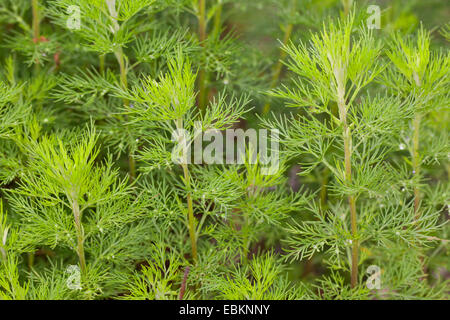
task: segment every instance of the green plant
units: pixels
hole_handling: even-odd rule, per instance
[[[414,178],[414,210],[418,218],[420,216],[419,209],[421,197],[419,187],[421,183],[421,169],[422,163],[433,159],[436,161],[440,158],[445,157],[445,134],[436,141],[429,142],[435,147],[428,150],[428,154],[421,154],[420,150],[421,130],[421,125],[422,121],[431,111],[445,111],[446,99],[448,99],[447,87],[449,82],[448,75],[450,71],[450,59],[448,54],[430,52],[430,36],[422,27],[417,36],[417,45],[414,45],[411,40],[404,40],[399,37],[395,37],[388,55],[397,70],[392,71],[384,78],[386,84],[402,97],[413,95],[415,100],[414,117],[411,124],[412,132],[410,141],[405,141],[408,145],[411,156],[410,162],[412,167]]]
[[[289,107],[306,107],[302,117],[291,120],[286,118],[273,122],[267,122],[267,126],[279,126],[287,153],[293,157],[303,156],[303,174],[307,174],[320,165],[326,166],[333,174],[334,180],[329,187],[338,203],[325,210],[312,204],[309,209],[316,218],[312,221],[293,225],[289,230],[293,235],[288,241],[291,257],[299,258],[310,257],[317,252],[326,251],[331,269],[351,269],[351,287],[357,287],[360,280],[358,276],[359,265],[368,258],[362,249],[367,250],[376,243],[398,242],[418,249],[429,240],[436,227],[439,212],[429,208],[421,217],[411,217],[409,203],[399,197],[400,186],[395,186],[396,182],[407,178],[397,171],[394,164],[384,160],[393,150],[393,137],[399,138],[402,128],[401,123],[413,115],[418,102],[406,95],[405,102],[380,94],[374,97],[362,90],[383,72],[384,66],[380,64],[381,46],[375,41],[370,32],[363,29],[357,35],[354,31],[354,18],[350,17],[345,22],[336,24],[332,23],[319,34],[312,35],[309,48],[305,44],[284,46],[291,59],[286,65],[299,76],[294,82],[296,88],[285,87],[272,93],[278,97],[289,99]],[[439,64],[437,73],[441,75],[448,73],[446,65]],[[348,209],[343,211],[342,199],[345,195],[348,199]],[[389,221],[390,217],[398,216],[399,225]],[[392,228],[390,232],[376,232],[377,228]],[[341,263],[347,254],[348,266]],[[411,234],[396,238],[408,230]],[[417,211],[417,196],[413,210]],[[405,207],[398,207],[399,200]]]
[[[157,300],[222,299],[283,300],[320,299],[448,299],[448,210],[450,166],[448,161],[449,83],[448,26],[444,6],[403,0],[379,1],[381,29],[368,29],[369,1],[269,0],[3,0],[0,4],[0,166],[0,299],[20,300],[93,299]]]

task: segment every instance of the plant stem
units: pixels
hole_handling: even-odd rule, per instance
[[[351,130],[347,122],[347,107],[345,101],[345,87],[343,81],[338,81],[338,97],[339,95],[338,103],[340,118],[343,128],[345,172],[345,181],[347,185],[350,185],[352,181],[352,167],[351,163],[352,147],[352,139]],[[351,219],[352,249],[351,274],[351,285],[353,289],[356,286],[358,281],[358,264],[359,246],[357,238],[357,221],[356,200],[353,195],[349,195],[348,200],[350,209]]]
[[[125,63],[125,59],[122,46],[120,48],[116,50],[115,54],[120,68],[120,80],[122,88],[126,90],[128,88],[127,73],[127,67]],[[129,166],[130,180],[134,182],[136,175],[136,166],[134,158],[132,153],[130,149],[130,152],[128,158]],[[129,101],[125,99],[124,100],[124,105],[129,108]]]
[[[75,227],[77,235],[77,249],[76,249],[79,259],[81,272],[84,276],[86,273],[86,265],[84,249],[84,232],[81,221],[81,214],[79,205],[77,200],[75,198],[72,202],[72,210],[74,215]]]
[[[248,210],[244,210],[243,215],[243,223],[241,227],[241,230],[243,234],[243,256],[242,262],[245,266],[248,262],[248,258],[251,241],[249,231],[251,227]],[[249,189],[247,192],[247,196],[249,199],[258,197],[257,191],[256,182],[254,179]]]
[[[125,60],[122,47],[120,47],[116,52],[116,56],[119,64],[120,70],[120,79],[122,87],[125,89],[128,87],[127,74],[126,66],[125,64]],[[130,103],[126,100],[125,99],[125,104],[127,105]]]
[[[195,218],[193,212],[193,204],[191,195],[188,190],[187,197],[188,211],[189,231],[191,243],[193,260],[196,261],[197,259],[197,247],[195,229]],[[187,164],[182,164],[184,174],[184,178],[186,182],[186,186],[189,191],[190,188],[190,176]]]
[[[40,22],[39,11],[38,4],[39,6],[38,0],[31,0],[32,8],[32,24],[33,38],[33,42],[37,45],[40,41]],[[27,260],[28,266],[30,270],[32,269],[34,264],[35,252],[29,252],[27,255]],[[36,59],[34,67],[34,71],[36,75],[40,70],[40,66],[37,60],[38,59]]]
[[[353,239],[352,248],[352,257],[351,280],[351,285],[353,289],[357,284],[358,280],[358,264],[359,246],[358,241],[355,237],[357,233],[357,222],[356,201],[354,197],[355,196],[349,196],[349,202],[351,213],[351,227]]]
[[[214,36],[219,36],[219,35],[221,31],[221,23],[222,15],[223,5],[221,0],[219,0],[219,3],[215,13],[214,20],[214,27],[213,32]]]
[[[32,0],[32,7],[33,23],[32,21],[33,29],[33,34],[34,40],[37,44],[39,42],[40,38],[40,21],[38,4],[38,0]]]
[[[277,86],[280,75],[283,68],[282,60],[286,59],[287,53],[282,49],[280,49],[280,54],[279,59],[273,70],[273,73],[271,81],[270,89],[274,89]],[[286,28],[283,41],[283,46],[287,45],[288,42],[292,34],[294,26],[292,22],[286,26]],[[263,114],[267,114],[270,110],[270,101],[268,101],[263,108]],[[292,0],[292,6],[291,12],[295,12],[296,10],[296,0]]]
[[[103,74],[105,69],[105,56],[106,55],[102,54],[99,56],[100,66],[100,73]]]
[[[321,183],[320,196],[320,202],[323,209],[325,212],[325,206],[327,202],[327,186],[329,178],[329,170],[326,166],[322,173],[323,178],[322,179]]]
[[[413,172],[414,176],[419,176],[420,172],[420,166],[419,145],[420,129],[421,115],[417,114],[416,115],[413,121],[413,152],[412,156]],[[419,217],[420,194],[419,187],[414,186],[414,210],[416,221]]]
[[[199,14],[198,18],[199,22],[199,37],[200,41],[204,41],[206,38],[206,0],[199,0]]]
[[[184,274],[183,281],[180,290],[178,299],[181,300],[183,300],[185,292],[187,281],[188,276],[190,271],[190,268],[188,267],[186,267]]]
[[[28,252],[27,255],[27,261],[28,267],[31,271],[33,269],[35,256],[35,252]]]
[[[198,82],[198,88],[199,92],[198,101],[199,108],[203,111],[206,105],[207,93],[207,88],[206,84],[207,76],[205,68],[202,66],[199,71]],[[200,44],[204,50],[205,46],[206,34],[206,0],[199,0],[199,12],[198,16],[199,26],[199,38]]]
[[[344,15],[347,16],[349,14],[353,4],[353,0],[343,0],[344,11]]]
[[[32,23],[33,38],[33,42],[37,45],[40,41],[40,20],[39,13],[38,0],[32,0],[32,14],[33,18]],[[37,58],[35,62],[34,70],[36,74],[40,71],[40,66]]]
[[[420,218],[420,214],[419,210],[421,197],[419,187],[415,184],[420,182],[420,156],[419,152],[420,140],[420,126],[422,115],[417,111],[413,120],[413,140],[412,161],[413,171],[414,177],[418,177],[417,181],[415,181],[413,190],[414,194],[414,218],[416,222]],[[420,260],[422,265],[422,268],[424,275],[421,279],[422,281],[426,281],[427,267],[423,256],[420,256]],[[421,86],[421,80],[417,73],[413,72],[413,77],[417,87],[420,88]]]
[[[413,172],[414,176],[419,177],[420,171],[420,157],[419,153],[420,137],[420,129],[421,115],[418,113],[416,113],[413,122],[413,143],[412,158]],[[414,186],[414,207],[415,219],[417,220],[419,217],[420,193],[419,187]],[[413,77],[414,75],[414,80],[416,84],[420,89],[421,85],[421,80],[417,73],[414,72]]]
[[[197,260],[197,243],[196,239],[197,239],[195,227],[195,219],[193,211],[193,204],[192,197],[190,191],[190,175],[188,165],[186,161],[183,161],[181,165],[183,169],[185,184],[187,191],[188,218],[188,226],[191,244],[192,256],[195,263]],[[176,126],[179,131],[183,129],[183,123],[181,119],[176,121]]]
[[[2,225],[2,221],[0,220],[0,245],[0,250],[2,261],[2,262],[6,262],[7,256],[5,247],[3,247],[7,244],[5,242],[7,235],[8,226],[3,226],[6,228],[4,229]],[[0,199],[0,219],[2,218],[3,208],[3,203],[1,197]],[[6,217],[5,219],[5,225],[6,223]]]
[[[250,241],[249,236],[249,219],[247,210],[244,210],[244,222],[242,226],[243,232],[243,254],[242,256],[243,260],[242,262],[245,266],[248,262],[248,258]]]
[[[0,246],[0,250],[2,258],[2,261],[6,261],[7,258],[5,249],[4,248]]]
[[[350,195],[348,198],[351,216],[351,231],[353,240],[352,245],[352,256],[351,279],[351,286],[354,287],[357,285],[358,277],[358,242],[356,238],[357,232],[357,222],[356,201],[354,196]],[[345,180],[348,185],[351,183],[352,179],[351,154],[352,154],[351,145],[352,138],[351,135],[351,131],[347,124],[346,115],[343,120],[343,124],[344,134],[343,133],[344,141],[345,163]]]

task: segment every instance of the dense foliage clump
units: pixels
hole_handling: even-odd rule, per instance
[[[236,0],[0,0],[0,209],[0,299],[448,299],[449,289],[449,104],[450,72],[448,8],[444,2],[394,1]]]

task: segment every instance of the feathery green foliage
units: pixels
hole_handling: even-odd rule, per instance
[[[424,5],[416,1],[262,0],[4,0],[0,1],[0,179],[0,300],[116,299],[137,300],[229,299],[234,300],[371,299],[448,299],[449,203],[449,87],[450,61],[448,51],[448,5]]]

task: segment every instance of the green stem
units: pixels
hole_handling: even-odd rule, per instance
[[[33,18],[32,23],[33,38],[33,42],[37,45],[40,41],[40,20],[39,13],[38,0],[32,0],[32,14]],[[36,58],[34,69],[35,67],[34,72],[37,74],[40,70],[40,66]]]
[[[193,212],[193,205],[191,193],[188,191],[187,195],[188,213],[188,218],[189,230],[192,252],[192,256],[194,261],[196,262],[197,260],[197,245],[196,241],[195,222],[195,218]],[[188,166],[187,164],[182,164],[184,174],[184,178],[186,182],[186,187],[189,191],[190,187],[190,176]]]
[[[197,237],[195,227],[195,220],[193,208],[193,204],[192,197],[190,191],[190,174],[187,162],[183,162],[182,165],[186,189],[187,189],[187,194],[188,216],[188,226],[190,238],[191,243],[192,257],[195,263],[197,260]],[[176,121],[176,126],[179,131],[183,129],[183,121],[180,119]]]
[[[204,110],[208,102],[209,89],[207,85],[209,81],[209,73],[202,67],[199,72],[199,78],[198,82],[199,90],[199,99],[198,103],[201,110]],[[223,7],[221,1],[216,10],[214,18],[214,26],[213,33],[214,37],[219,37],[221,30],[221,23],[222,9]],[[199,28],[199,37],[201,42],[205,41],[207,36],[206,31],[206,24],[204,21]],[[199,21],[202,21],[206,18],[199,18]],[[202,13],[201,16],[206,14]],[[201,47],[204,47],[203,43]]]
[[[243,220],[244,220],[241,228],[243,235],[243,255],[242,262],[244,265],[248,263],[248,259],[250,243],[251,241],[249,233],[249,231],[251,227],[248,210],[244,210],[243,215]],[[254,179],[247,193],[247,197],[250,199],[255,198],[258,196],[258,190],[256,186],[256,182]]]
[[[28,267],[31,271],[33,269],[35,256],[35,252],[28,252],[27,255],[27,261]]]
[[[125,63],[125,58],[124,56],[122,47],[118,48],[115,53],[120,69],[120,79],[121,85],[123,89],[127,89],[128,85],[127,76],[127,69]],[[127,107],[129,105],[129,101],[124,99],[124,103]]]
[[[413,149],[412,160],[414,176],[419,176],[420,172],[420,162],[419,147],[420,127],[421,117],[418,113],[413,120]],[[420,193],[418,186],[414,186],[414,208],[415,218],[418,219],[419,217]]]
[[[420,190],[416,183],[419,183],[420,175],[420,157],[419,153],[420,129],[421,115],[417,113],[413,120],[413,139],[412,162],[413,167],[414,181],[414,189],[413,187],[414,195],[414,218],[416,222],[420,217],[420,211],[419,213],[421,199]],[[420,255],[420,259],[424,276],[420,278],[424,282],[427,278],[427,266],[424,257]],[[418,86],[420,86],[420,81],[417,81]],[[419,179],[415,179],[416,176]]]
[[[339,99],[338,103],[340,118],[343,128],[344,151],[345,173],[345,181],[348,186],[352,183],[352,167],[351,163],[352,149],[352,139],[351,130],[347,122],[347,107],[345,101],[345,88],[342,82],[338,80],[338,87]],[[351,285],[353,289],[356,286],[358,281],[358,264],[359,246],[357,238],[357,221],[356,200],[353,195],[349,195],[348,197],[351,219],[352,249],[351,274]]]
[[[1,260],[5,262],[7,258],[5,249],[4,248],[0,246],[0,250],[2,258],[3,259]]]
[[[5,224],[6,225],[2,225],[3,211],[3,202],[1,198],[0,199],[0,252],[1,254],[2,262],[6,262],[7,257],[6,248],[4,247],[6,244],[4,240],[6,240],[8,230],[8,226],[6,224],[6,217],[4,218]]]
[[[273,74],[272,76],[270,88],[271,90],[275,88],[277,86],[283,67],[282,61],[286,58],[287,54],[281,47],[280,52],[279,59],[273,70]],[[294,26],[292,22],[286,26],[285,31],[283,42],[283,47],[286,46],[292,34]],[[271,104],[270,106],[270,101],[268,101],[263,108],[263,114],[267,114],[270,110]],[[295,12],[296,10],[296,0],[292,0],[291,12]]]
[[[128,90],[127,71],[127,67],[125,63],[125,59],[122,46],[115,53],[120,69],[120,79],[121,85],[124,90]],[[134,158],[132,153],[130,149],[130,151],[128,159],[129,165],[130,180],[134,182],[136,175],[136,166]],[[129,101],[126,99],[124,99],[124,105],[129,108]]]
[[[322,173],[323,178],[322,179],[321,183],[320,198],[320,202],[323,209],[324,211],[325,209],[325,208],[327,200],[327,186],[329,178],[329,170],[326,166]]]
[[[198,103],[200,110],[204,110],[206,105],[207,93],[207,75],[204,66],[202,66],[199,71],[198,82],[198,91],[199,89]],[[199,26],[199,38],[200,44],[204,51],[205,47],[205,41],[207,36],[206,31],[206,0],[199,0],[199,12],[198,16]]]
[[[75,227],[77,235],[77,247],[76,251],[79,258],[81,272],[84,276],[86,273],[86,265],[84,249],[84,231],[81,220],[81,213],[79,205],[77,200],[75,199],[72,203],[72,209],[74,216]]]
[[[244,222],[242,226],[243,236],[243,247],[242,262],[245,266],[247,264],[248,260],[249,248],[250,244],[249,233],[249,219],[247,210],[244,210]]]
[[[33,37],[33,41],[37,45],[40,41],[40,24],[39,9],[38,4],[39,6],[38,0],[33,0],[31,1],[32,7],[32,25]],[[29,252],[27,255],[27,260],[28,266],[30,270],[32,269],[34,264],[35,254],[34,252]],[[34,69],[35,75],[39,74],[40,68],[40,66],[36,58]],[[39,102],[38,106],[42,105]]]
[[[199,0],[199,17],[198,15],[199,23],[199,37],[200,41],[204,41],[206,38],[206,0]]]
[[[102,54],[99,56],[100,66],[100,73],[103,74],[105,69],[105,56],[106,55]]]
[[[344,15],[347,16],[349,14],[353,4],[353,0],[343,0],[344,11]]]
[[[32,7],[33,23],[32,21],[33,29],[33,34],[34,40],[38,43],[40,39],[40,21],[38,4],[38,0],[32,0]]]
[[[420,129],[421,115],[417,112],[413,120],[413,144],[412,157],[412,161],[414,176],[420,177],[420,157],[419,153],[420,137]],[[416,221],[419,217],[420,193],[418,186],[414,186],[414,211]],[[421,86],[421,79],[415,71],[413,75],[414,76],[414,80],[418,88],[422,87]]]
[[[349,203],[351,214],[351,229],[353,238],[352,249],[352,256],[351,279],[351,285],[353,289],[356,286],[358,281],[358,266],[359,244],[357,238],[356,240],[357,228],[357,218],[356,205],[356,201],[354,196],[349,196],[348,201],[349,199]]]
[[[223,6],[222,1],[219,1],[219,3],[215,12],[214,21],[214,26],[213,33],[217,38],[220,34],[221,30],[222,23],[221,25],[222,19],[222,14]]]

